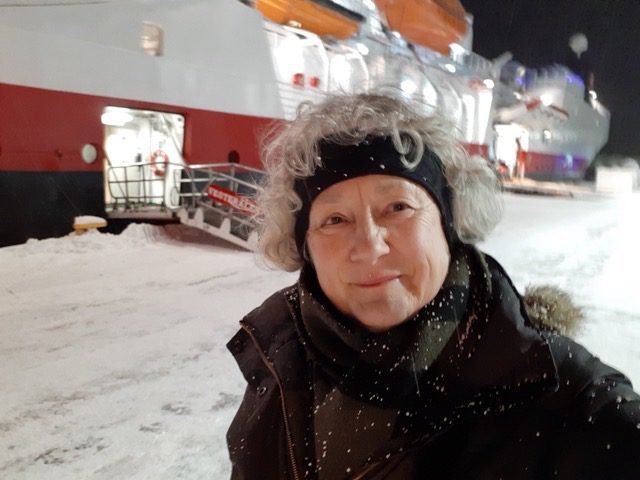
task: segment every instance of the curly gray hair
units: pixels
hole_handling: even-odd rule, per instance
[[[257,199],[258,249],[269,263],[288,272],[299,269],[304,263],[297,249],[294,234],[296,215],[302,206],[302,201],[294,190],[294,180],[313,175],[320,162],[317,147],[321,140],[329,139],[334,143],[354,146],[370,136],[390,136],[397,147],[401,147],[403,137],[410,137],[417,147],[415,161],[421,158],[425,145],[439,156],[445,169],[445,176],[451,188],[454,227],[461,241],[472,243],[483,239],[499,221],[502,213],[502,204],[498,195],[497,178],[482,157],[470,157],[455,138],[453,125],[441,115],[435,114],[427,117],[420,114],[405,101],[388,95],[373,94],[334,95],[319,104],[304,103],[300,106],[297,116],[292,122],[276,126],[263,139],[262,159],[267,171],[266,181]]]

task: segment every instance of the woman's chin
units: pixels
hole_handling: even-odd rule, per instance
[[[351,305],[346,309],[348,314],[353,317],[368,330],[374,332],[383,332],[401,324],[422,307],[413,295],[408,294],[404,287],[396,282],[392,282],[384,287],[361,291],[351,292]]]
[[[402,324],[410,315],[399,314],[395,311],[383,309],[379,309],[369,312],[361,312],[357,315],[355,315],[356,320],[365,328],[370,331],[376,333],[380,333],[389,330],[398,325]]]

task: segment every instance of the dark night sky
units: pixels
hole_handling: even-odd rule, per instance
[[[574,32],[582,32],[589,38],[589,50],[587,54],[595,75],[595,89],[601,102],[612,112],[609,142],[603,151],[640,157],[640,0],[461,0],[466,10],[474,15],[474,51],[491,60],[505,51],[512,51],[515,60],[531,67],[538,67],[555,63],[564,63],[569,53],[568,40]]]

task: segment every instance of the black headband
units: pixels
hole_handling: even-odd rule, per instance
[[[309,214],[312,203],[321,192],[338,182],[358,177],[377,174],[402,177],[413,181],[424,188],[436,203],[441,213],[443,229],[450,249],[458,238],[453,225],[450,188],[445,177],[442,162],[436,154],[425,146],[422,157],[413,169],[408,167],[415,155],[415,147],[412,141],[410,150],[404,155],[398,152],[391,137],[368,137],[357,145],[341,145],[324,140],[318,143],[318,154],[321,160],[321,165],[317,167],[313,175],[296,179],[293,187],[302,200],[302,207],[297,216],[295,226],[295,239],[299,255],[303,258],[304,243],[309,224]]]

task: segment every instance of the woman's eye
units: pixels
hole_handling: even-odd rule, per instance
[[[407,203],[403,202],[395,202],[390,206],[390,210],[394,212],[398,212],[406,210],[412,208]]]
[[[344,222],[344,219],[340,216],[336,215],[332,215],[325,220],[324,225],[327,226],[338,225]]]

